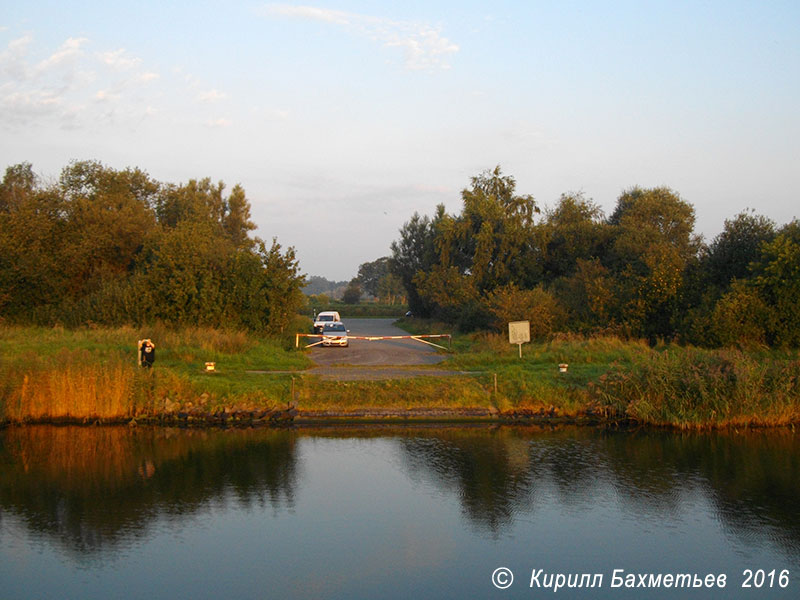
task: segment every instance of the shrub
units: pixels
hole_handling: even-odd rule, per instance
[[[763,345],[766,341],[766,325],[769,321],[769,309],[760,297],[756,290],[737,281],[728,292],[715,305],[711,318],[712,332],[718,343],[724,346],[744,346]]]
[[[491,314],[493,328],[498,331],[503,331],[509,322],[525,320],[530,321],[532,338],[544,338],[557,329],[563,318],[563,312],[552,294],[539,287],[529,290],[522,290],[511,284],[490,292],[487,296],[485,304],[487,311]]]

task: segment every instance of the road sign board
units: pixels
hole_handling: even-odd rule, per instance
[[[509,342],[512,344],[521,344],[530,342],[530,325],[529,321],[509,322]]]

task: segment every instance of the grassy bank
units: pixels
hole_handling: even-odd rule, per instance
[[[312,364],[304,353],[293,348],[293,335],[282,339],[263,339],[243,332],[198,328],[175,330],[161,326],[139,330],[130,327],[71,330],[12,327],[0,327],[0,421],[15,422],[56,420],[119,421],[166,418],[198,419],[213,415],[217,422],[263,417],[265,412],[295,404],[303,416],[322,418],[345,415],[388,417],[461,415],[511,418],[586,418],[694,428],[757,425],[782,425],[800,422],[800,354],[782,353],[767,351],[706,350],[668,346],[652,348],[643,343],[612,338],[570,338],[523,345],[523,358],[504,336],[485,334],[454,337],[453,349],[443,366],[457,372],[451,376],[344,382],[325,381],[305,371]],[[156,342],[156,364],[151,371],[136,366],[136,340],[146,337]],[[417,322],[403,325],[417,332],[442,328]],[[218,366],[215,374],[204,371],[204,363],[212,361]],[[565,374],[557,368],[562,362],[570,366]]]
[[[473,373],[483,387],[492,389],[493,402],[501,412],[511,415],[552,414],[573,417],[589,414],[609,419],[624,419],[651,425],[691,428],[788,425],[800,422],[800,351],[790,351],[718,349],[712,350],[670,345],[651,347],[643,341],[628,341],[613,337],[563,337],[544,342],[524,344],[521,359],[516,345],[512,346],[505,335],[481,333],[470,335],[456,335],[453,340],[454,353],[447,364],[456,369]],[[444,326],[411,320],[399,323],[412,333],[441,332]],[[567,373],[559,372],[559,364],[568,364]]]
[[[119,420],[172,413],[200,408],[211,413],[227,410],[258,410],[276,406],[279,399],[288,398],[291,382],[290,372],[307,368],[310,363],[302,353],[291,351],[293,339],[260,339],[240,331],[222,331],[210,328],[189,328],[178,330],[158,326],[139,330],[130,327],[69,330],[60,328],[0,327],[0,418],[12,421],[48,420]],[[156,343],[156,360],[154,369],[140,369],[136,363],[136,342],[146,336]],[[267,379],[247,373],[254,370],[285,371]],[[206,361],[219,364],[218,373],[207,373],[204,368]]]

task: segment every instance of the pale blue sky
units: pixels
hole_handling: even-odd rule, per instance
[[[336,279],[350,279],[360,263],[386,255],[401,226],[416,211],[431,215],[438,202],[460,211],[460,191],[473,175],[498,164],[517,179],[519,192],[532,194],[542,206],[553,205],[562,192],[582,191],[609,212],[621,191],[632,186],[669,185],[696,207],[698,232],[711,239],[729,218],[748,206],[782,224],[800,215],[800,3],[794,2],[451,2],[104,2],[9,2],[0,0],[0,168],[28,160],[39,174],[52,180],[71,159],[97,159],[114,168],[138,166],[159,180],[176,183],[206,177],[245,187],[261,237],[296,247],[303,271]]]

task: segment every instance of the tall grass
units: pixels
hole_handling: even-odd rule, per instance
[[[151,329],[148,337],[159,340],[161,346],[172,349],[184,347],[198,349],[203,351],[224,354],[241,354],[251,349],[256,343],[256,339],[246,332],[241,330],[224,330],[206,327],[188,327],[178,330],[172,329],[163,323],[158,323]]]
[[[279,390],[272,394],[248,386],[225,385],[243,377],[247,368],[276,369],[303,368],[308,360],[298,353],[284,351],[290,341],[259,338],[241,331],[196,327],[173,329],[161,323],[144,329],[129,327],[76,329],[0,326],[0,421],[55,420],[117,420],[163,412],[165,406],[196,402],[199,398],[216,404],[259,397],[265,405],[283,394]],[[156,366],[151,370],[137,367],[137,340],[150,337],[156,344]],[[217,361],[224,366],[219,377],[209,378],[202,368],[206,361]]]
[[[142,393],[145,383],[137,372],[137,367],[121,353],[115,352],[107,354],[101,364],[88,350],[78,351],[63,350],[51,356],[27,355],[23,361],[2,370],[2,375],[5,381],[3,398],[5,418],[17,421],[51,419],[121,419],[145,410],[146,393]]]
[[[103,350],[115,349],[121,352],[129,352],[135,363],[136,344],[139,339],[150,338],[156,342],[156,346],[172,349],[182,346],[193,347],[201,350],[228,353],[239,353],[247,351],[256,343],[256,339],[246,332],[238,330],[219,329],[208,327],[194,327],[174,328],[162,322],[158,322],[151,326],[145,327],[121,326],[117,327],[90,327],[70,329],[59,326],[48,328],[42,327],[0,326],[0,348],[6,351],[7,356],[17,355],[27,350],[33,350],[37,353],[54,353],[66,348],[76,349]]]
[[[738,350],[703,350],[695,348],[671,347],[661,352],[651,352],[640,357],[632,367],[616,366],[599,378],[593,388],[595,396],[603,405],[642,422],[659,425],[675,425],[686,428],[747,425],[778,425],[800,421],[800,360],[796,357],[789,359],[764,356],[751,356]]]

